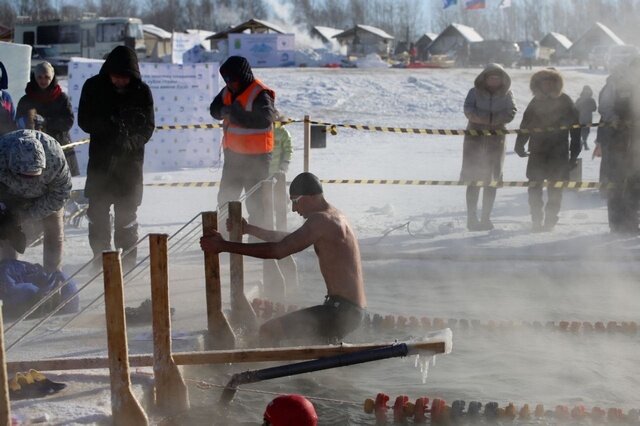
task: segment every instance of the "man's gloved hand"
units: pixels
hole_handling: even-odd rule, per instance
[[[115,131],[116,135],[121,136],[125,136],[129,133],[128,132],[127,126],[123,119],[115,115],[111,115],[113,116],[110,116],[109,120]]]
[[[239,101],[234,101],[229,108],[229,113],[232,114],[241,114],[244,112],[244,108],[242,106]]]
[[[220,114],[223,116],[229,115],[231,107],[226,105],[220,108]]]
[[[289,167],[289,161],[282,161],[279,166],[279,170],[284,173],[285,173],[288,171]]]
[[[128,154],[136,152],[144,146],[145,142],[143,137],[139,135],[132,134],[125,137],[121,140],[121,144],[122,152]]]
[[[4,203],[0,203],[0,240],[8,240],[12,247],[21,254],[26,250],[26,237],[17,219],[6,206]]]
[[[520,157],[524,158],[528,156],[528,154],[525,150],[524,144],[516,144],[514,148],[515,153]]]

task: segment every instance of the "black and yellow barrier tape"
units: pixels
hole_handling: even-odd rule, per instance
[[[469,130],[463,129],[434,129],[414,128],[392,127],[379,126],[355,124],[339,124],[315,121],[310,120],[309,123],[327,127],[326,131],[336,136],[338,127],[364,131],[385,132],[407,134],[419,134],[449,136],[463,135],[476,136],[502,136],[512,134],[530,134],[543,133],[592,127],[623,127],[618,123],[594,123],[581,125],[577,124],[565,126],[524,129],[513,129],[481,130],[473,129]]]
[[[567,126],[526,129],[480,130],[444,129],[430,129],[378,126],[354,124],[340,124],[308,120],[308,124],[321,125],[327,127],[326,132],[336,135],[338,127],[358,130],[407,134],[419,134],[449,136],[463,135],[476,136],[502,136],[510,134],[527,134],[542,133],[590,127],[625,127],[629,125],[614,123],[594,123],[582,125],[578,124]],[[203,123],[205,124],[167,125],[156,126],[156,130],[196,130],[201,129],[206,130],[222,128],[224,126],[219,123]],[[88,143],[90,139],[83,139],[64,146],[63,149],[69,149],[79,145]],[[293,119],[286,120],[275,122],[283,125],[287,125],[292,123],[305,122],[305,120]]]
[[[554,181],[537,182],[533,181],[470,181],[448,180],[417,180],[413,179],[409,180],[399,179],[326,179],[320,181],[324,184],[374,185],[402,185],[425,186],[464,186],[487,187],[499,188],[508,187],[549,187],[557,189],[589,189],[612,188],[615,184],[602,184],[598,182]],[[173,182],[151,183],[145,184],[145,186],[164,187],[214,187],[219,186],[219,181],[201,181],[199,182]]]
[[[220,123],[207,123],[203,124],[171,125],[166,125],[156,126],[156,130],[191,130],[208,129],[212,129],[223,128],[223,125]],[[299,122],[303,122],[305,120],[286,119],[286,120],[277,121],[274,123],[284,126],[293,123]]]

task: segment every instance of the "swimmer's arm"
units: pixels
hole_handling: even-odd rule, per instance
[[[241,223],[242,234],[247,234],[255,237],[264,241],[271,242],[276,242],[280,241],[290,234],[288,232],[268,230],[257,226],[249,224],[243,217]],[[230,219],[231,218],[227,218],[227,229],[230,233],[232,230],[232,223]]]
[[[290,234],[289,232],[269,230],[254,225],[248,224],[244,224],[243,229],[244,233],[255,237],[268,242],[278,242],[282,240]]]
[[[256,243],[252,244],[231,242],[222,239],[219,234],[212,237],[203,237],[201,240],[201,246],[203,250],[217,252],[227,252],[265,259],[281,259],[295,253],[299,252],[312,245],[321,238],[322,233],[321,226],[322,218],[316,217],[310,217],[302,227],[287,236],[279,242],[274,242]]]

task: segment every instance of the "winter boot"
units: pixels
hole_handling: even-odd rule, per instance
[[[468,212],[467,223],[467,227],[469,231],[478,231],[482,230],[481,227],[480,221],[479,221],[475,212]]]
[[[494,226],[490,219],[488,217],[486,218],[482,218],[482,219],[479,223],[479,227],[478,229],[482,231],[489,231],[494,229]]]

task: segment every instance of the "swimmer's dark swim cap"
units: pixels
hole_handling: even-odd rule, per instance
[[[308,195],[313,195],[322,194],[323,190],[322,185],[318,177],[311,173],[307,172],[303,172],[294,178],[290,185],[289,192],[291,196]]]

